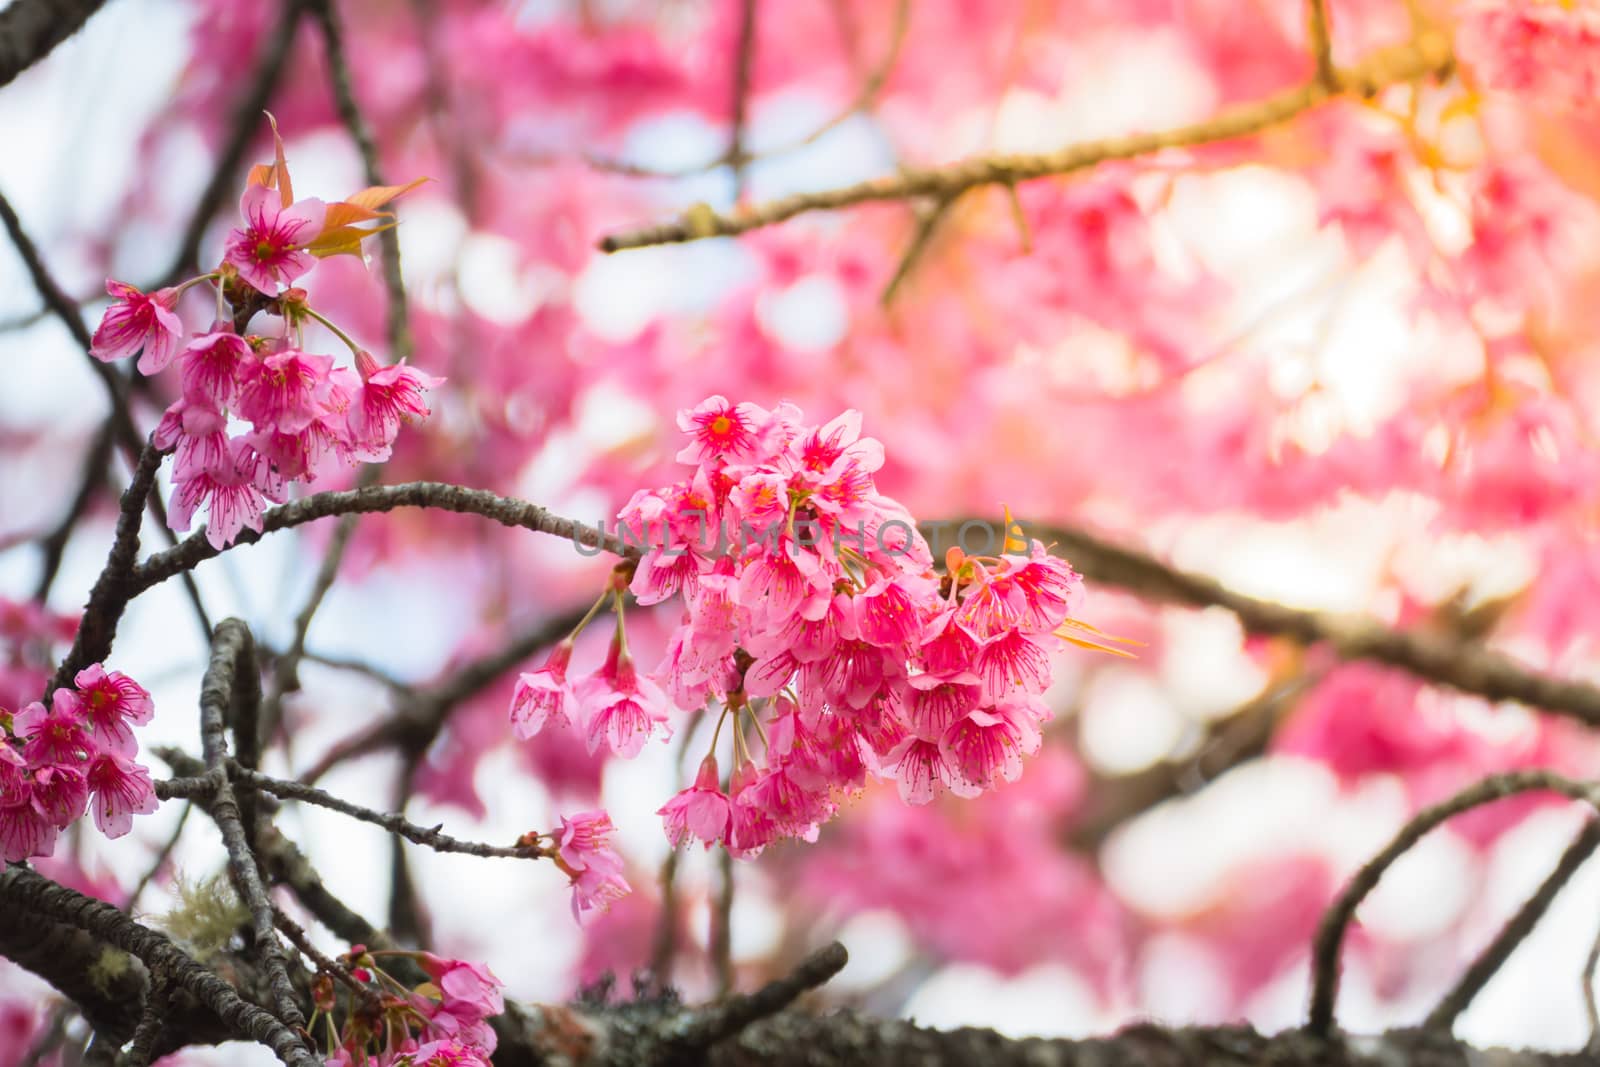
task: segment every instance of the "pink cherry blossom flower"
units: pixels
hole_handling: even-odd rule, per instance
[[[875,645],[890,647],[909,645],[920,636],[924,626],[924,607],[933,597],[932,583],[919,577],[901,576],[880,578],[855,598],[857,613],[857,629],[861,638]]]
[[[758,471],[743,477],[729,493],[729,502],[741,523],[757,536],[763,531],[781,524],[788,517],[790,502],[787,478],[775,472]]]
[[[521,673],[511,701],[510,716],[514,733],[519,739],[526,740],[535,736],[551,723],[564,727],[571,726],[578,714],[578,702],[573,687],[566,677],[574,646],[571,639],[560,641],[552,650],[544,665],[538,671]]]
[[[978,655],[976,670],[983,680],[986,693],[993,699],[1002,699],[1016,689],[1032,693],[1042,692],[1047,686],[1050,678],[1050,663],[1048,654],[1038,638],[1014,627],[986,639]]]
[[[938,743],[912,735],[905,738],[887,757],[886,764],[897,781],[901,797],[906,803],[916,805],[929,803],[952,784],[952,770],[946,761]]]
[[[59,830],[40,810],[33,800],[33,787],[30,781],[22,790],[0,792],[0,856],[6,863],[23,861],[35,857],[45,857],[53,854]]]
[[[233,541],[245,527],[261,530],[264,496],[254,480],[254,468],[243,439],[232,442],[230,461],[218,468],[208,468],[197,472],[181,483],[172,499],[169,511],[169,521],[174,530],[184,531],[190,527],[194,515],[202,504],[208,505],[207,541],[219,551]]]
[[[322,230],[327,208],[320,200],[308,199],[285,205],[279,190],[251,183],[240,200],[244,226],[230,231],[225,248],[225,261],[235,267],[247,283],[264,293],[276,296],[280,285],[290,285],[315,264],[315,257],[305,248]]]
[[[585,680],[582,690],[582,704],[587,722],[586,734],[589,751],[593,753],[605,742],[616,755],[626,758],[636,757],[656,728],[661,727],[665,739],[672,735],[667,723],[667,699],[658,686],[648,678],[639,676],[629,655],[620,640],[613,640],[605,662],[596,674]]]
[[[724,396],[713,395],[692,409],[680,410],[676,418],[679,429],[691,435],[692,442],[681,450],[676,457],[679,462],[697,464],[716,459],[738,459],[750,456],[759,445],[759,432],[767,417],[767,412],[750,403],[731,404]]]
[[[71,689],[61,688],[54,692],[49,710],[40,701],[29,704],[14,717],[12,728],[15,735],[26,742],[23,751],[32,767],[48,764],[83,765],[97,751],[97,747],[85,728],[81,701]]]
[[[51,764],[33,767],[31,801],[35,810],[57,829],[64,829],[83,815],[87,804],[89,791],[84,773],[75,767],[63,764]]]
[[[142,374],[154,374],[164,369],[173,359],[184,333],[183,323],[175,312],[179,291],[168,287],[149,295],[123,282],[107,280],[107,293],[118,300],[104,315],[92,338],[90,354],[103,361],[119,360],[142,352],[137,365]]]
[[[239,414],[251,421],[258,430],[294,434],[304,429],[322,414],[329,395],[332,358],[325,355],[309,354],[293,349],[282,349],[270,353],[248,367],[241,383],[238,401]]]
[[[504,984],[486,966],[458,960],[444,959],[423,951],[419,958],[420,965],[443,994],[443,1006],[452,1013],[462,1018],[474,1012],[481,1019],[502,1013],[505,1009],[501,990]]]
[[[948,728],[939,741],[939,749],[950,772],[950,788],[957,796],[974,797],[997,784],[999,780],[1014,781],[1021,775],[1025,739],[1017,723],[1002,715],[983,710],[973,710]],[[1030,748],[1036,751],[1038,736],[1036,731],[1032,736]]]
[[[752,761],[747,760],[735,771],[730,784],[731,806],[730,826],[726,842],[727,851],[735,858],[745,859],[757,857],[765,847],[780,836],[778,827],[771,815],[749,791],[758,778],[758,772]]]
[[[978,708],[982,697],[982,688],[975,673],[965,672],[954,675],[920,674],[910,678],[906,706],[907,725],[924,739],[937,741],[953,725]]]
[[[610,840],[615,828],[607,812],[598,809],[578,813],[570,817],[562,816],[559,834],[559,854],[562,862],[574,870],[584,870],[592,863],[609,864],[613,862],[620,866],[620,860],[611,849]]]
[[[491,1067],[491,1061],[481,1046],[463,1043],[453,1039],[431,1041],[402,1057],[400,1062],[408,1067]]]
[[[181,482],[206,471],[220,468],[231,462],[226,413],[203,399],[180,398],[167,408],[154,433],[153,441],[159,449],[175,450],[174,480]]]
[[[584,914],[608,908],[609,904],[632,890],[622,875],[623,861],[609,844],[614,828],[608,815],[601,809],[561,818],[557,861],[572,879],[574,917],[581,921]]]
[[[694,785],[678,793],[656,812],[663,817],[667,838],[675,848],[690,836],[700,839],[707,849],[726,837],[730,820],[730,800],[721,790],[716,757],[712,753],[702,761]]]
[[[132,679],[119,672],[108,672],[99,664],[92,664],[75,675],[74,683],[84,719],[90,725],[93,738],[102,746],[130,755],[138,748],[130,726],[147,724],[153,716],[153,705],[148,692]]]
[[[573,892],[572,907],[574,918],[581,923],[585,916],[597,911],[607,911],[612,903],[631,892],[631,887],[622,874],[620,868],[590,866],[578,874],[572,883]]]
[[[427,418],[430,412],[422,394],[426,390],[436,388],[446,380],[428,375],[408,365],[381,366],[370,353],[360,349],[355,357],[362,384],[347,414],[349,431],[359,458],[373,462],[387,460],[392,450],[392,444],[403,423]]]
[[[233,331],[228,323],[217,323],[211,332],[197,336],[184,348],[181,363],[183,393],[186,399],[220,409],[226,408],[236,401],[240,379],[245,376],[249,365],[256,357],[248,342]]]
[[[109,838],[120,838],[131,830],[133,814],[152,814],[158,805],[150,775],[146,768],[119,752],[103,752],[90,763],[86,777],[87,787],[93,795],[91,806],[96,826]]]

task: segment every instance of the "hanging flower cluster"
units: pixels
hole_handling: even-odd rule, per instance
[[[748,858],[782,837],[810,839],[869,774],[896,780],[904,801],[921,805],[945,790],[970,798],[1020,775],[1023,756],[1038,750],[1052,655],[1066,641],[1109,651],[1093,629],[1069,617],[1083,590],[1078,574],[1039,543],[1020,540],[1008,515],[1001,556],[972,556],[951,548],[941,574],[907,510],[875,489],[874,475],[885,460],[880,443],[860,435],[860,414],[851,410],[822,426],[808,425],[791,403],[769,410],[715,396],[678,417],[691,441],[677,457],[695,470],[675,485],[638,493],[621,512],[618,535],[644,547],[629,586],[642,605],[681,597],[685,610],[654,684],[633,670],[622,629],[620,585],[630,568],[617,568],[609,592],[619,611],[617,635],[599,672],[573,685],[567,678],[573,639],[562,642],[542,669],[521,676],[510,711],[517,735],[530,737],[552,722],[585,730],[591,751],[604,742],[619,756],[634,756],[657,727],[666,732],[668,698],[682,709],[721,704],[717,729],[693,785],[674,796],[659,812],[674,845],[692,837]],[[725,725],[732,739],[733,773],[726,789],[719,776],[717,745]],[[759,759],[746,735],[747,725],[763,743]]]
[[[316,1036],[320,1022],[327,1045],[325,1061],[331,1067],[488,1067],[498,1039],[487,1019],[504,1012],[503,983],[484,965],[439,957],[427,952],[369,952],[364,945],[356,945],[338,959],[357,988],[347,988],[346,1004],[341,1012],[333,976],[319,976],[314,989],[316,1011],[307,1028]],[[410,989],[380,967],[377,957],[409,956],[430,980]]]
[[[154,712],[148,692],[127,676],[94,664],[77,673],[74,686],[55,690],[48,707],[36,701],[11,718],[0,712],[0,858],[9,863],[53,854],[59,833],[91,808],[96,826],[111,839],[130,831],[133,815],[153,813],[157,805],[149,770],[135,761],[139,746],[131,727],[149,722]]]
[[[94,333],[91,354],[105,362],[138,356],[138,371],[153,375],[178,362],[182,395],[167,409],[154,435],[157,447],[176,452],[171,520],[175,529],[187,530],[200,507],[208,510],[207,538],[219,550],[247,527],[260,531],[265,502],[284,503],[291,483],[313,483],[330,460],[349,464],[387,460],[401,424],[430,414],[422,393],[442,382],[407,365],[384,366],[311,306],[306,290],[289,287],[323,256],[360,253],[360,240],[391,225],[380,207],[417,185],[371,187],[339,203],[295,199],[280,138],[274,163],[253,168],[241,204],[244,225],[229,232],[223,263],[213,272],[149,294],[120,281],[107,282],[115,301]],[[204,331],[189,333],[176,311],[182,292],[201,283],[211,283],[217,298],[216,320]],[[324,324],[352,350],[354,368],[335,367],[333,357],[303,351],[303,325],[308,318]],[[278,317],[283,329],[275,336],[243,333],[258,310]],[[235,419],[250,423],[247,432],[234,433]]]

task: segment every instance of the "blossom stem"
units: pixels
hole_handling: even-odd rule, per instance
[[[729,709],[728,705],[725,704],[716,724],[710,748],[714,757],[723,724],[727,717]]]
[[[588,611],[576,625],[568,636],[567,641],[574,641],[599,612],[609,596],[613,595],[609,584]]]
[[[318,312],[308,304],[302,304],[302,308],[306,314],[317,321],[336,335],[354,354],[363,350],[352,338],[325,316]]]

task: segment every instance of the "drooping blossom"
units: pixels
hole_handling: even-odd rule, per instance
[[[596,810],[561,817],[561,827],[556,833],[558,844],[557,864],[570,876],[573,891],[572,908],[575,919],[581,921],[584,915],[608,908],[610,903],[632,891],[623,874],[623,861],[609,843],[615,828],[605,811]]]
[[[510,712],[514,733],[519,739],[526,740],[535,736],[551,723],[564,727],[571,725],[579,715],[577,697],[566,674],[574,646],[570,639],[558,643],[552,650],[544,665],[536,671],[521,673],[513,695]]]
[[[356,352],[355,360],[362,384],[347,413],[348,427],[358,457],[369,462],[378,462],[389,458],[396,435],[403,423],[427,418],[430,412],[422,393],[443,384],[444,379],[426,374],[409,365],[401,364],[382,366],[364,349]]]
[[[128,283],[107,279],[107,292],[118,301],[107,310],[93,336],[89,353],[101,361],[115,361],[139,354],[138,369],[143,374],[157,374],[172,361],[184,334],[183,323],[176,313],[178,290],[169,287],[148,295]]]
[[[675,848],[690,836],[700,839],[707,849],[726,838],[731,815],[729,798],[721,791],[716,758],[713,753],[702,761],[693,785],[675,795],[656,814],[663,816],[668,839]]]

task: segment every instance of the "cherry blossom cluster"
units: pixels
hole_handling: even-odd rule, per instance
[[[907,510],[877,491],[874,476],[885,460],[882,445],[860,435],[861,416],[853,410],[817,427],[788,402],[771,410],[714,396],[678,417],[691,442],[676,457],[695,469],[683,482],[636,494],[621,513],[619,531],[645,546],[629,586],[642,605],[680,597],[685,608],[655,682],[636,676],[620,634],[598,673],[575,684],[566,677],[572,640],[559,645],[544,668],[521,676],[511,716],[519,736],[531,736],[550,723],[581,725],[593,750],[603,740],[617,755],[632,756],[668,717],[669,703],[688,710],[716,701],[722,708],[711,749],[692,784],[659,809],[674,845],[692,837],[748,858],[780,838],[814,839],[817,830],[870,775],[896,780],[904,801],[922,805],[944,790],[969,798],[1019,776],[1024,755],[1037,751],[1050,710],[1041,697],[1051,680],[1051,655],[1064,641],[1104,648],[1070,613],[1081,593],[1081,580],[1066,562],[1015,536],[1009,518],[1002,556],[971,556],[952,548],[941,574]],[[730,730],[734,770],[725,789],[715,748],[725,725]],[[759,761],[745,732],[748,725],[763,744]]]
[[[306,290],[290,287],[323,256],[360,252],[360,240],[378,229],[360,226],[388,216],[377,209],[413,186],[369,188],[344,201],[295,200],[280,139],[275,163],[254,168],[240,205],[244,223],[229,233],[223,261],[216,271],[150,294],[114,279],[106,286],[114,301],[93,335],[91,353],[104,362],[138,356],[138,371],[154,375],[178,363],[182,395],[168,407],[155,433],[155,446],[176,452],[171,520],[175,529],[188,529],[198,509],[208,509],[207,539],[218,549],[233,541],[244,527],[260,531],[265,503],[285,503],[290,484],[312,484],[330,463],[378,462],[388,458],[401,424],[430,414],[422,394],[442,381],[405,365],[385,366],[311,306]],[[216,318],[206,330],[188,332],[176,309],[184,290],[210,282],[217,297]],[[352,350],[354,368],[336,367],[331,356],[303,351],[303,325],[309,319],[327,326]],[[272,336],[244,332],[257,310],[276,316],[282,327]],[[249,423],[248,431],[232,432],[238,423]]]
[[[319,976],[314,989],[316,1013],[308,1027],[315,1035],[319,1018],[326,1027],[328,1046],[325,1061],[331,1067],[488,1067],[498,1039],[487,1019],[504,1012],[503,983],[484,965],[439,957],[427,952],[370,953],[364,945],[355,945],[339,961],[360,989],[349,996],[339,1029],[333,1024],[339,1001],[332,976]],[[410,956],[430,980],[410,990],[382,968],[373,956]]]
[[[91,808],[96,826],[112,839],[130,832],[133,815],[153,813],[157,804],[149,771],[135,760],[139,745],[131,727],[149,722],[154,710],[148,693],[129,677],[94,664],[77,673],[73,686],[56,689],[47,708],[41,701],[30,704],[9,719],[0,711],[0,855],[7,863],[52,855],[59,833]]]

